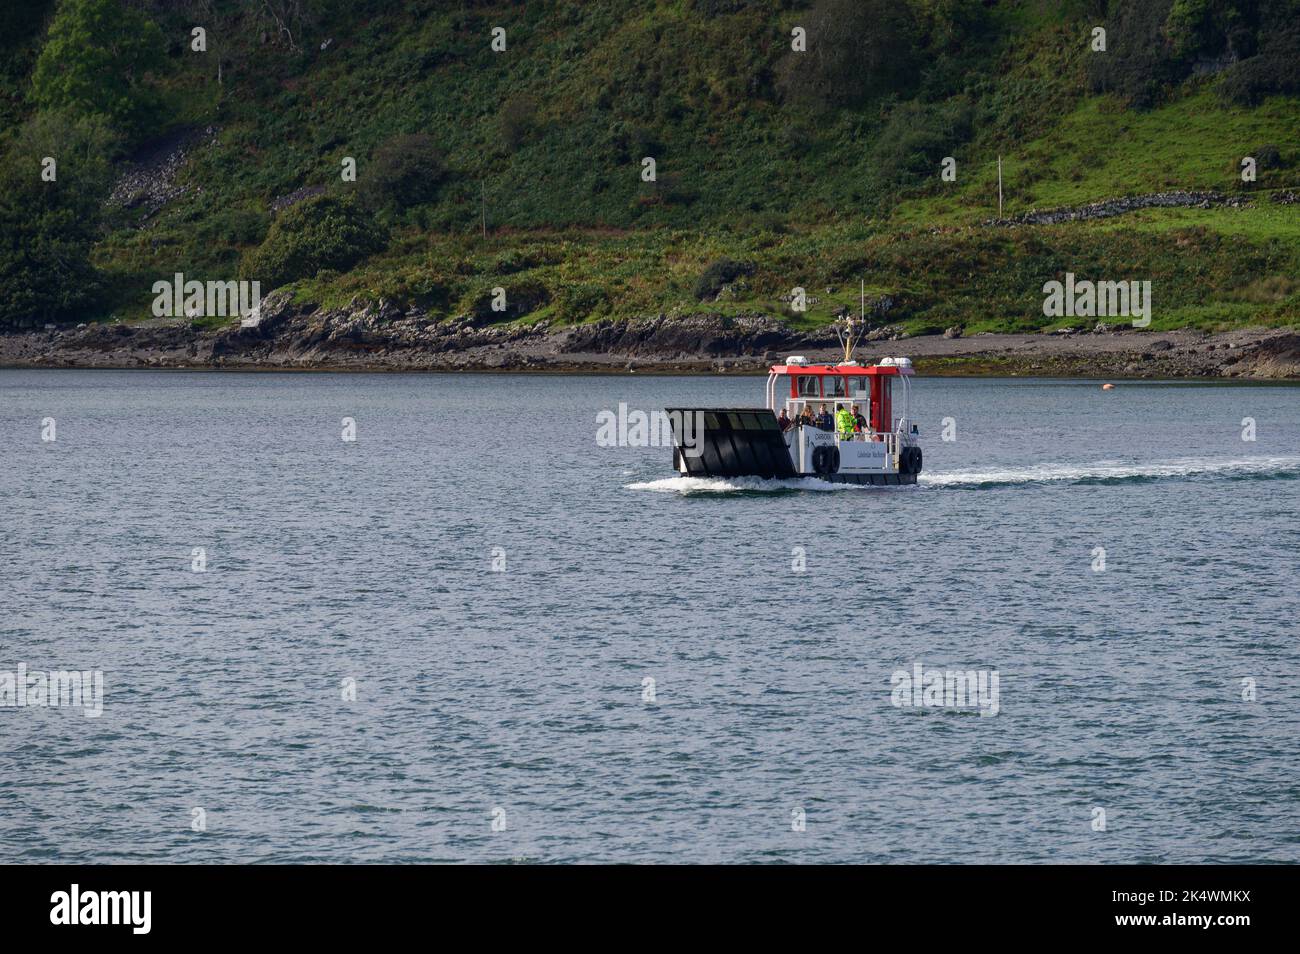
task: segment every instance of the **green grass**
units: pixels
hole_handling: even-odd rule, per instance
[[[1178,189],[1256,192],[1300,186],[1300,161],[1294,137],[1300,122],[1300,98],[1274,97],[1255,110],[1226,109],[1209,89],[1196,89],[1183,99],[1149,112],[1124,111],[1109,97],[1086,97],[1047,134],[1003,154],[1004,215],[1010,217],[1027,211],[1082,205],[1105,198]],[[997,154],[978,154],[959,164],[957,183],[930,185],[929,194],[902,203],[893,218],[900,224],[968,224],[997,216]],[[1258,146],[1273,144],[1292,154],[1290,168],[1259,171],[1258,182],[1248,186],[1240,180],[1240,160]]]
[[[1043,283],[1070,269],[1083,277],[1153,281],[1156,327],[1295,323],[1300,301],[1288,277],[1300,275],[1300,212],[1261,198],[1269,190],[1300,185],[1300,98],[1273,96],[1256,109],[1227,108],[1205,81],[1189,81],[1158,109],[1139,113],[1084,88],[1086,3],[1034,0],[998,4],[986,46],[964,51],[957,84],[915,97],[909,114],[898,99],[820,112],[786,104],[772,91],[772,72],[802,11],[775,0],[718,6],[736,10],[702,17],[692,1],[531,5],[416,6],[404,11],[378,1],[336,5],[326,21],[303,34],[299,54],[249,42],[250,31],[231,31],[225,85],[214,84],[212,59],[176,54],[165,82],[172,126],[220,124],[219,146],[197,152],[181,177],[192,189],[141,232],[115,228],[95,251],[111,292],[104,314],[147,318],[152,281],[178,270],[198,279],[228,278],[264,232],[270,200],[308,184],[347,192],[337,176],[342,156],[355,156],[363,177],[372,151],[395,134],[427,131],[445,152],[451,177],[434,205],[389,217],[390,247],[344,274],[325,273],[294,284],[295,298],[341,308],[357,297],[417,303],[438,319],[460,316],[493,287],[540,283],[550,298],[521,321],[564,323],[658,315],[767,313],[806,329],[824,324],[842,307],[857,308],[859,279],[871,299],[894,298],[888,320],[912,334],[962,326],[967,333],[1051,328],[1041,311]],[[1174,188],[1256,192],[1253,208],[1150,210],[1096,222],[1005,230],[979,226],[997,212],[996,158],[1003,155],[1006,215]],[[723,257],[752,262],[756,271],[715,301],[697,301],[692,289],[707,265]],[[1289,163],[1246,188],[1237,177],[1241,155],[1267,142],[1278,145]],[[909,123],[940,130],[954,103],[972,112],[969,137],[907,140]],[[789,314],[780,299],[798,284],[817,300],[805,314]],[[526,120],[513,138],[504,134],[502,109],[522,103]],[[508,28],[509,53],[491,53],[487,31],[497,23]],[[649,153],[658,159],[659,184],[640,182],[639,159]],[[958,159],[958,182],[940,183],[938,161],[945,153]],[[489,236],[479,236],[480,188],[486,189]]]
[[[606,317],[746,313],[785,314],[794,327],[824,326],[841,307],[858,308],[858,279],[866,280],[869,303],[887,294],[897,302],[888,319],[910,333],[937,332],[953,324],[976,331],[1028,331],[1077,323],[1042,316],[1042,283],[1062,275],[1066,261],[1079,278],[1152,281],[1155,330],[1185,325],[1208,328],[1295,322],[1300,314],[1300,244],[1285,211],[1273,206],[1256,209],[1149,211],[1120,220],[1013,229],[974,227],[938,233],[852,224],[799,227],[779,235],[768,232],[710,233],[660,229],[615,234],[596,230],[543,230],[478,237],[432,235],[412,229],[400,235],[389,250],[344,274],[325,274],[295,285],[297,298],[340,308],[356,297],[418,302],[437,318],[462,314],[493,287],[540,283],[550,291],[550,301],[526,317],[525,321],[577,322]],[[723,254],[754,263],[755,271],[714,300],[697,301],[693,285],[705,267]],[[798,284],[812,299],[807,313],[793,316],[781,300]],[[579,313],[565,309],[572,296],[590,288],[600,291],[597,307]],[[150,275],[142,262],[125,257],[114,265],[143,283]],[[134,317],[142,317],[148,303],[141,299]]]

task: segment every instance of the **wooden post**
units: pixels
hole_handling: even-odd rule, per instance
[[[998,217],[1000,220],[1003,216],[1003,193],[1002,170],[1002,160],[1000,156],[998,158],[998,190],[999,206]]]

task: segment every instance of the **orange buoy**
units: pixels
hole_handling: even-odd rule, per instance
[[[1102,390],[1113,390],[1115,386],[1111,383],[1106,383],[1102,385]]]

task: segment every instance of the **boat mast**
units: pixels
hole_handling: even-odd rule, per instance
[[[851,312],[845,316],[836,326],[836,332],[843,349],[843,363],[849,363],[852,359],[854,349],[860,342],[865,324],[865,280],[860,281],[860,316],[857,322]]]

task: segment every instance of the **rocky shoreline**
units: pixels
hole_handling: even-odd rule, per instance
[[[191,369],[603,373],[763,373],[772,362],[794,352],[833,361],[839,352],[832,331],[800,332],[767,315],[700,315],[600,321],[562,328],[440,320],[384,302],[333,309],[294,304],[281,294],[267,297],[259,326],[205,328],[180,320],[104,324],[0,335],[0,368],[187,368]],[[1300,381],[1300,334],[1293,329],[1245,329],[1213,335],[1198,331],[1142,332],[1125,325],[1096,327],[1053,334],[990,334],[905,337],[886,328],[874,332],[858,351],[863,362],[888,355],[909,355],[921,374],[1075,376],[1105,378],[1231,378]]]

